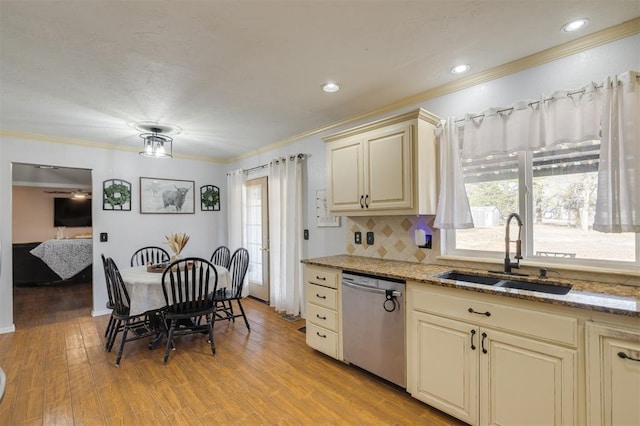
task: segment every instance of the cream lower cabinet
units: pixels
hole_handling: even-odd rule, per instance
[[[640,330],[634,330],[590,322],[586,323],[587,406],[587,419],[589,425],[640,425]]]
[[[575,349],[554,343],[559,342],[574,346],[577,341],[577,320],[542,312],[535,312],[497,303],[477,300],[458,295],[461,291],[439,288],[431,290],[420,284],[410,284],[408,298],[408,368],[407,391],[414,397],[472,425],[570,425],[576,423],[577,397],[576,391],[577,369],[577,353]]]
[[[341,309],[340,280],[341,274],[339,270],[306,265],[305,270],[306,327],[306,341],[309,346],[334,358],[342,360],[341,317]]]

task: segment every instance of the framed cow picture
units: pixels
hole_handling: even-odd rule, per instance
[[[144,177],[140,177],[140,213],[145,214],[191,214],[195,213],[195,186],[194,181],[156,178]]]

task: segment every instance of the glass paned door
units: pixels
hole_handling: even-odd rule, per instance
[[[269,301],[269,255],[268,232],[268,202],[267,177],[261,177],[248,180],[246,186],[246,224],[247,246],[250,257],[250,263],[248,271],[248,277],[249,295],[265,301]]]

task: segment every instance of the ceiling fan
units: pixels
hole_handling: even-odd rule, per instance
[[[84,198],[90,198],[92,194],[90,191],[84,191],[80,189],[76,190],[65,191],[59,190],[44,190],[45,193],[54,194],[61,194],[72,195],[73,198],[83,199]]]

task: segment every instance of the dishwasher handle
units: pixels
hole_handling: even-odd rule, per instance
[[[402,295],[401,291],[391,290],[387,290],[375,287],[364,286],[349,282],[345,281],[341,281],[343,285],[349,287],[359,290],[379,294],[386,296],[389,291],[393,297],[401,297]]]

